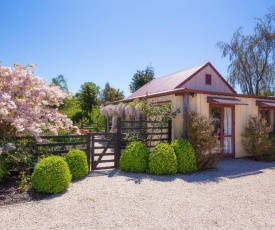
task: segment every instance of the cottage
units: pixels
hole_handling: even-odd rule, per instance
[[[180,108],[181,113],[172,121],[172,139],[181,137],[184,127],[184,117],[188,110],[193,111],[208,117],[212,115],[216,121],[216,129],[220,129],[219,139],[222,149],[222,153],[224,157],[236,158],[249,156],[244,150],[241,141],[241,136],[247,124],[248,120],[260,114],[265,115],[273,130],[275,117],[274,113],[275,107],[275,98],[269,97],[245,95],[237,93],[226,81],[213,66],[209,61],[208,63],[154,79],[123,100],[123,102],[128,102],[137,98],[141,98],[147,95],[148,100],[153,100],[157,103],[166,103],[171,102],[175,108]]]

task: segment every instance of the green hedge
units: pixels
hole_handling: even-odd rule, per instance
[[[51,193],[55,194],[67,189],[71,181],[72,177],[67,163],[63,157],[59,156],[49,156],[39,161],[36,165],[34,169],[34,171],[32,175],[32,188],[34,191],[46,193]]]
[[[165,143],[162,143],[158,144],[150,155],[149,158],[149,172],[156,175],[164,175],[175,174],[177,171],[177,160],[176,155],[173,149],[169,144]]]
[[[171,144],[171,146],[174,150],[177,157],[178,168],[178,172],[181,173],[189,173],[193,172],[197,170],[196,159],[196,157],[194,149],[188,140],[182,139],[175,139]]]
[[[73,180],[81,178],[85,176],[88,172],[89,171],[88,168],[87,156],[86,156],[85,152],[77,149],[73,149],[68,152],[65,159],[68,164],[72,177]]]
[[[144,172],[148,169],[149,152],[146,146],[142,143],[137,141],[133,141],[127,146],[126,147],[123,153],[120,158],[119,166],[122,171],[131,172]]]

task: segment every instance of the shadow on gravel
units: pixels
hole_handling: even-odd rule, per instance
[[[264,173],[263,170],[267,169],[274,170],[275,168],[275,162],[264,162],[256,161],[250,158],[243,158],[241,159],[225,159],[221,160],[216,169],[209,170],[207,171],[203,171],[188,175],[180,175],[179,178],[180,178],[187,182],[218,182],[224,178],[232,179],[246,176],[250,176],[258,174]]]
[[[232,179],[241,177],[254,175],[262,173],[264,169],[275,170],[275,161],[271,162],[266,162],[256,161],[250,158],[244,158],[240,159],[222,159],[217,168],[210,170],[197,172],[190,174],[179,174],[167,176],[157,176],[149,174],[143,173],[129,173],[123,172],[117,169],[109,170],[104,170],[91,172],[87,177],[103,176],[114,177],[121,176],[126,177],[126,180],[139,184],[144,180],[151,180],[165,182],[171,182],[177,179],[180,179],[190,183],[197,183],[218,182],[225,178]]]

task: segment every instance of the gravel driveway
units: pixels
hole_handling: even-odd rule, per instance
[[[48,199],[40,201],[0,207],[0,230],[23,229],[91,229],[95,230],[114,229],[218,229],[275,229],[275,162],[257,162],[250,159],[228,159],[221,162],[217,169],[188,175],[162,176],[155,176],[143,174],[126,174],[118,170],[100,171],[91,173],[83,179],[71,184],[66,192],[52,196]]]

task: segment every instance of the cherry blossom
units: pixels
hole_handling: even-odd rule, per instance
[[[52,134],[57,135],[58,129],[63,128],[69,130],[70,127],[73,127],[72,121],[65,115],[60,113],[57,108],[62,104],[64,99],[71,96],[68,92],[62,91],[58,86],[52,85],[47,85],[45,79],[35,76],[33,71],[36,65],[29,65],[25,67],[15,64],[13,68],[2,66],[0,66],[0,130],[4,136],[7,131],[8,127],[14,127],[16,131],[15,135],[26,134],[30,134],[37,138],[38,136],[42,135],[47,131],[51,132]],[[75,132],[78,132],[77,127]]]

